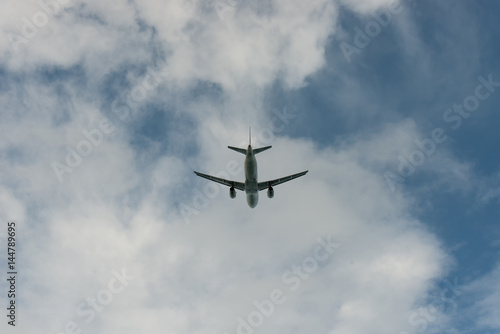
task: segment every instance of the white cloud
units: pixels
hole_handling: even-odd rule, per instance
[[[2,161],[0,197],[7,203],[9,219],[22,220],[22,268],[28,277],[22,292],[23,331],[60,331],[73,320],[85,331],[113,333],[158,332],[235,333],[238,316],[246,317],[254,310],[253,301],[268,298],[273,289],[285,290],[287,299],[260,328],[261,332],[300,331],[388,333],[400,330],[414,331],[407,319],[438,278],[446,274],[450,262],[437,239],[409,214],[411,200],[390,191],[381,173],[373,168],[410,140],[409,134],[418,132],[410,123],[395,124],[393,129],[374,134],[370,139],[358,138],[340,148],[318,149],[312,142],[276,137],[272,150],[258,156],[262,178],[273,178],[309,168],[309,173],[301,179],[277,187],[272,201],[262,193],[259,206],[253,211],[247,207],[242,192],[232,201],[224,188],[187,225],[179,211],[179,203],[192,204],[192,188],[205,187],[205,180],[196,180],[191,168],[224,169],[229,158],[242,162],[243,156],[225,149],[229,139],[246,138],[246,124],[264,114],[261,101],[264,89],[280,78],[288,88],[301,87],[305,78],[324,66],[324,44],[334,29],[337,9],[330,1],[274,1],[264,14],[245,3],[238,4],[228,25],[213,11],[182,1],[157,2],[145,1],[132,7],[128,2],[74,4],[52,20],[14,57],[6,40],[1,43],[2,59],[11,73],[26,73],[33,82],[20,85],[12,81],[0,100],[9,107],[0,126],[4,139],[0,151],[18,154]],[[201,79],[221,85],[223,101],[195,101],[186,105],[198,131],[191,139],[180,129],[171,129],[172,147],[183,142],[197,143],[200,152],[188,160],[177,154],[150,157],[163,152],[155,147],[131,147],[133,122],[122,123],[99,106],[103,96],[72,82],[57,90],[31,73],[41,65],[69,67],[80,63],[88,79],[119,69],[121,65],[146,65],[153,59],[170,72],[177,93]],[[75,148],[85,138],[81,131],[95,129],[105,116],[111,119],[116,128],[60,183],[51,166],[52,161],[65,162],[67,144]],[[319,237],[330,236],[342,245],[325,265],[317,270],[294,291],[282,280],[282,274],[311,255]],[[113,271],[125,268],[136,278],[88,324],[74,311],[83,302],[107,287]],[[167,101],[176,96],[161,96],[167,89],[159,86],[156,100]],[[388,3],[360,2],[356,8],[365,9]],[[126,78],[131,84],[142,78],[134,72]],[[162,49],[165,57],[152,55],[154,47]],[[8,21],[10,30],[18,27],[15,19]],[[31,13],[37,5],[21,9]]]
[[[332,32],[336,9],[332,3],[322,0],[307,3],[278,1],[272,4],[273,12],[262,14],[244,3],[237,4],[235,16],[229,22],[218,17],[214,8],[207,12],[190,2],[182,1],[159,2],[155,1],[142,1],[134,8],[124,2],[109,4],[90,2],[81,3],[77,2],[60,7],[55,15],[47,19],[47,23],[37,27],[31,20],[24,31],[22,18],[38,12],[45,13],[38,5],[33,4],[26,8],[19,9],[7,20],[2,43],[3,59],[14,69],[30,69],[45,63],[67,67],[82,62],[92,71],[102,71],[102,65],[96,64],[105,60],[114,67],[123,62],[146,62],[152,43],[164,48],[167,59],[166,69],[181,83],[201,79],[221,83],[225,89],[233,90],[245,82],[260,86],[269,84],[280,76],[289,87],[301,86],[305,77],[317,70],[324,64],[324,48],[328,35]],[[9,33],[25,39],[16,48],[18,52],[14,54],[13,45],[7,38]],[[141,20],[155,29],[158,35],[153,37],[148,30],[143,31],[136,20]],[[27,33],[32,25],[34,31],[29,38]]]
[[[254,211],[247,207],[241,192],[234,201],[229,199],[224,188],[187,226],[173,201],[176,197],[189,199],[190,189],[182,186],[186,173],[191,174],[187,161],[166,157],[155,162],[148,174],[136,167],[133,151],[115,138],[104,142],[60,185],[49,168],[43,176],[30,176],[31,182],[23,189],[38,198],[45,191],[44,209],[27,214],[24,230],[37,223],[44,227],[24,235],[25,271],[37,273],[37,280],[23,286],[30,305],[23,312],[43,315],[24,326],[55,331],[73,320],[86,330],[103,329],[110,333],[136,332],[144,323],[131,320],[129,314],[141,314],[143,319],[153,319],[165,313],[165,321],[148,325],[152,332],[166,329],[194,331],[187,323],[196,324],[198,332],[226,331],[235,333],[237,316],[246,317],[253,311],[253,300],[263,300],[275,288],[286,291],[287,301],[258,329],[264,332],[273,332],[293,324],[334,333],[344,330],[374,333],[410,329],[407,318],[417,300],[424,298],[433,281],[446,273],[448,261],[437,240],[418,222],[408,217],[406,200],[394,200],[381,175],[364,167],[356,158],[362,143],[355,143],[340,150],[318,150],[309,142],[277,138],[271,151],[258,155],[262,178],[272,178],[305,169],[311,171],[304,178],[275,188],[275,199],[270,200],[262,192],[259,206]],[[294,264],[299,264],[310,255],[318,237],[331,235],[341,246],[326,265],[315,272],[294,292],[282,280],[283,273]],[[112,271],[124,267],[137,278],[88,324],[74,312],[77,306],[106,287]],[[216,150],[212,141],[201,141],[201,148],[210,147],[212,156],[199,166],[225,166],[226,150],[223,144]],[[25,167],[22,176],[37,173],[51,160],[38,157],[39,162]],[[319,311],[308,314],[304,322],[289,319],[299,317],[305,305]],[[21,178],[10,166],[6,166],[11,172],[10,177]],[[369,139],[385,141],[386,133]],[[324,321],[331,318],[336,319],[335,325]],[[205,185],[200,178],[194,186]],[[81,124],[79,119],[69,124]],[[244,156],[235,153],[240,161]]]

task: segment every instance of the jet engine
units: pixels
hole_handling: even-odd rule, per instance
[[[267,193],[268,198],[273,198],[274,196],[274,191],[272,187],[269,187]]]
[[[230,199],[231,197],[233,200],[236,196],[236,192],[234,188],[235,187],[230,187],[229,192]]]

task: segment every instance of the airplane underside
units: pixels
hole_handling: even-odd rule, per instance
[[[207,179],[230,187],[229,192],[230,198],[236,198],[236,189],[237,189],[246,193],[247,204],[252,208],[256,207],[258,203],[258,192],[267,188],[267,195],[270,199],[274,197],[274,191],[273,187],[282,183],[286,182],[304,175],[308,172],[307,170],[302,172],[277,179],[262,182],[258,182],[257,164],[255,154],[256,154],[271,148],[271,146],[262,147],[253,149],[251,145],[251,135],[247,149],[243,149],[229,146],[227,147],[240,153],[245,154],[245,160],[244,164],[245,174],[245,183],[241,182],[223,179],[194,171],[195,174],[199,176]]]

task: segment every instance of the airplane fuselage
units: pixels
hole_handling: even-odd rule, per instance
[[[249,144],[247,151],[244,163],[245,181],[245,190],[247,202],[250,207],[253,208],[258,204],[258,179],[257,164],[255,156],[252,148]]]

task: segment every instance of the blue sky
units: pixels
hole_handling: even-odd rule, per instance
[[[2,334],[20,330],[27,333],[274,333],[496,333],[500,329],[499,248],[500,151],[498,143],[500,88],[498,3],[494,1],[290,0],[223,0],[113,1],[55,1],[3,3],[0,42],[0,133],[0,219],[16,222],[18,230],[18,317],[15,330],[2,319]],[[242,192],[230,200],[227,187],[212,185],[191,173],[195,170],[243,181],[243,156],[225,147],[247,145],[248,126],[252,126],[252,146],[274,145],[272,149],[258,155],[259,179],[271,179],[309,169],[308,175],[276,188],[273,200],[262,191],[257,209],[248,208]],[[0,283],[2,305],[8,305],[6,281]],[[0,235],[1,245],[7,240],[5,223]],[[5,253],[0,263],[6,274]]]

